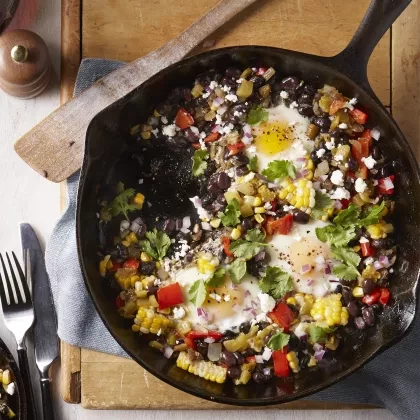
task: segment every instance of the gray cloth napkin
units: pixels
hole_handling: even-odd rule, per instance
[[[75,223],[76,201],[79,172],[68,179],[68,206],[55,228],[47,245],[46,262],[58,317],[58,333],[61,339],[76,346],[93,349],[118,355],[128,356],[114,340],[100,319],[86,290],[78,262],[75,232]],[[347,403],[372,404],[385,407],[402,420],[420,420],[420,363],[418,355],[420,351],[420,315],[418,312],[411,333],[399,343],[381,354],[353,375],[333,386],[310,397],[307,399]],[[124,64],[120,62],[97,59],[84,59],[81,64],[74,93],[78,93],[109,72]]]

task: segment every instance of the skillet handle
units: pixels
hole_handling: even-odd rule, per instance
[[[372,0],[364,17],[348,46],[336,56],[327,58],[327,64],[346,75],[363,88],[371,93],[374,93],[368,81],[367,72],[367,67],[369,59],[374,49],[382,37],[412,0]]]

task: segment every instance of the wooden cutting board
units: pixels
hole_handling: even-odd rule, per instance
[[[186,2],[175,0],[62,0],[62,103],[71,97],[80,57],[98,57],[128,61],[144,55],[172,39],[201,15],[215,5],[218,0],[197,0]],[[235,45],[254,44],[274,46],[323,55],[334,55],[346,46],[369,4],[369,0],[260,0],[215,33],[208,44],[214,43],[213,48]],[[62,395],[64,400],[71,403],[81,403],[85,408],[96,409],[198,409],[223,409],[236,408],[201,400],[170,387],[154,377],[130,360],[74,347],[62,342]],[[420,147],[416,137],[420,134],[420,104],[414,92],[420,82],[420,40],[417,33],[420,16],[420,0],[414,0],[392,29],[392,39],[389,33],[381,40],[372,57],[369,67],[369,76],[374,90],[385,105],[390,108],[416,153],[420,156]],[[367,408],[359,405],[298,401],[280,407],[291,409],[308,409]],[[62,189],[62,207],[65,201],[65,185]],[[209,48],[202,45],[194,52],[200,52]]]

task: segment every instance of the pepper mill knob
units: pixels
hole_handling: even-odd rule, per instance
[[[32,98],[38,95],[46,88],[50,81],[52,74],[50,58],[46,44],[40,36],[28,30],[16,30],[5,33],[0,37],[0,88],[9,95],[25,99]]]

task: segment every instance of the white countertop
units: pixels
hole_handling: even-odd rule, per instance
[[[44,244],[60,214],[59,193],[59,186],[41,178],[16,155],[13,149],[14,141],[59,105],[59,90],[58,86],[60,39],[60,5],[58,0],[40,0],[40,12],[36,23],[26,27],[39,33],[48,44],[53,60],[56,75],[52,87],[38,98],[27,101],[12,99],[0,91],[0,191],[2,203],[0,211],[0,251],[13,250],[20,256],[20,245],[18,231],[18,223],[25,220],[34,226]],[[57,419],[74,420],[105,420],[109,419],[128,420],[140,418],[150,420],[162,420],[169,417],[173,419],[193,420],[199,415],[202,420],[212,419],[214,412],[178,411],[170,413],[166,411],[86,411],[79,405],[68,405],[61,400],[59,381],[59,360],[53,367],[53,379]],[[265,419],[303,420],[309,418],[313,420],[390,420],[395,418],[385,410],[331,411],[261,411],[217,412],[220,417],[227,416],[243,420],[254,419],[256,415],[263,415]],[[13,337],[0,319],[0,335],[13,350],[16,346]]]

